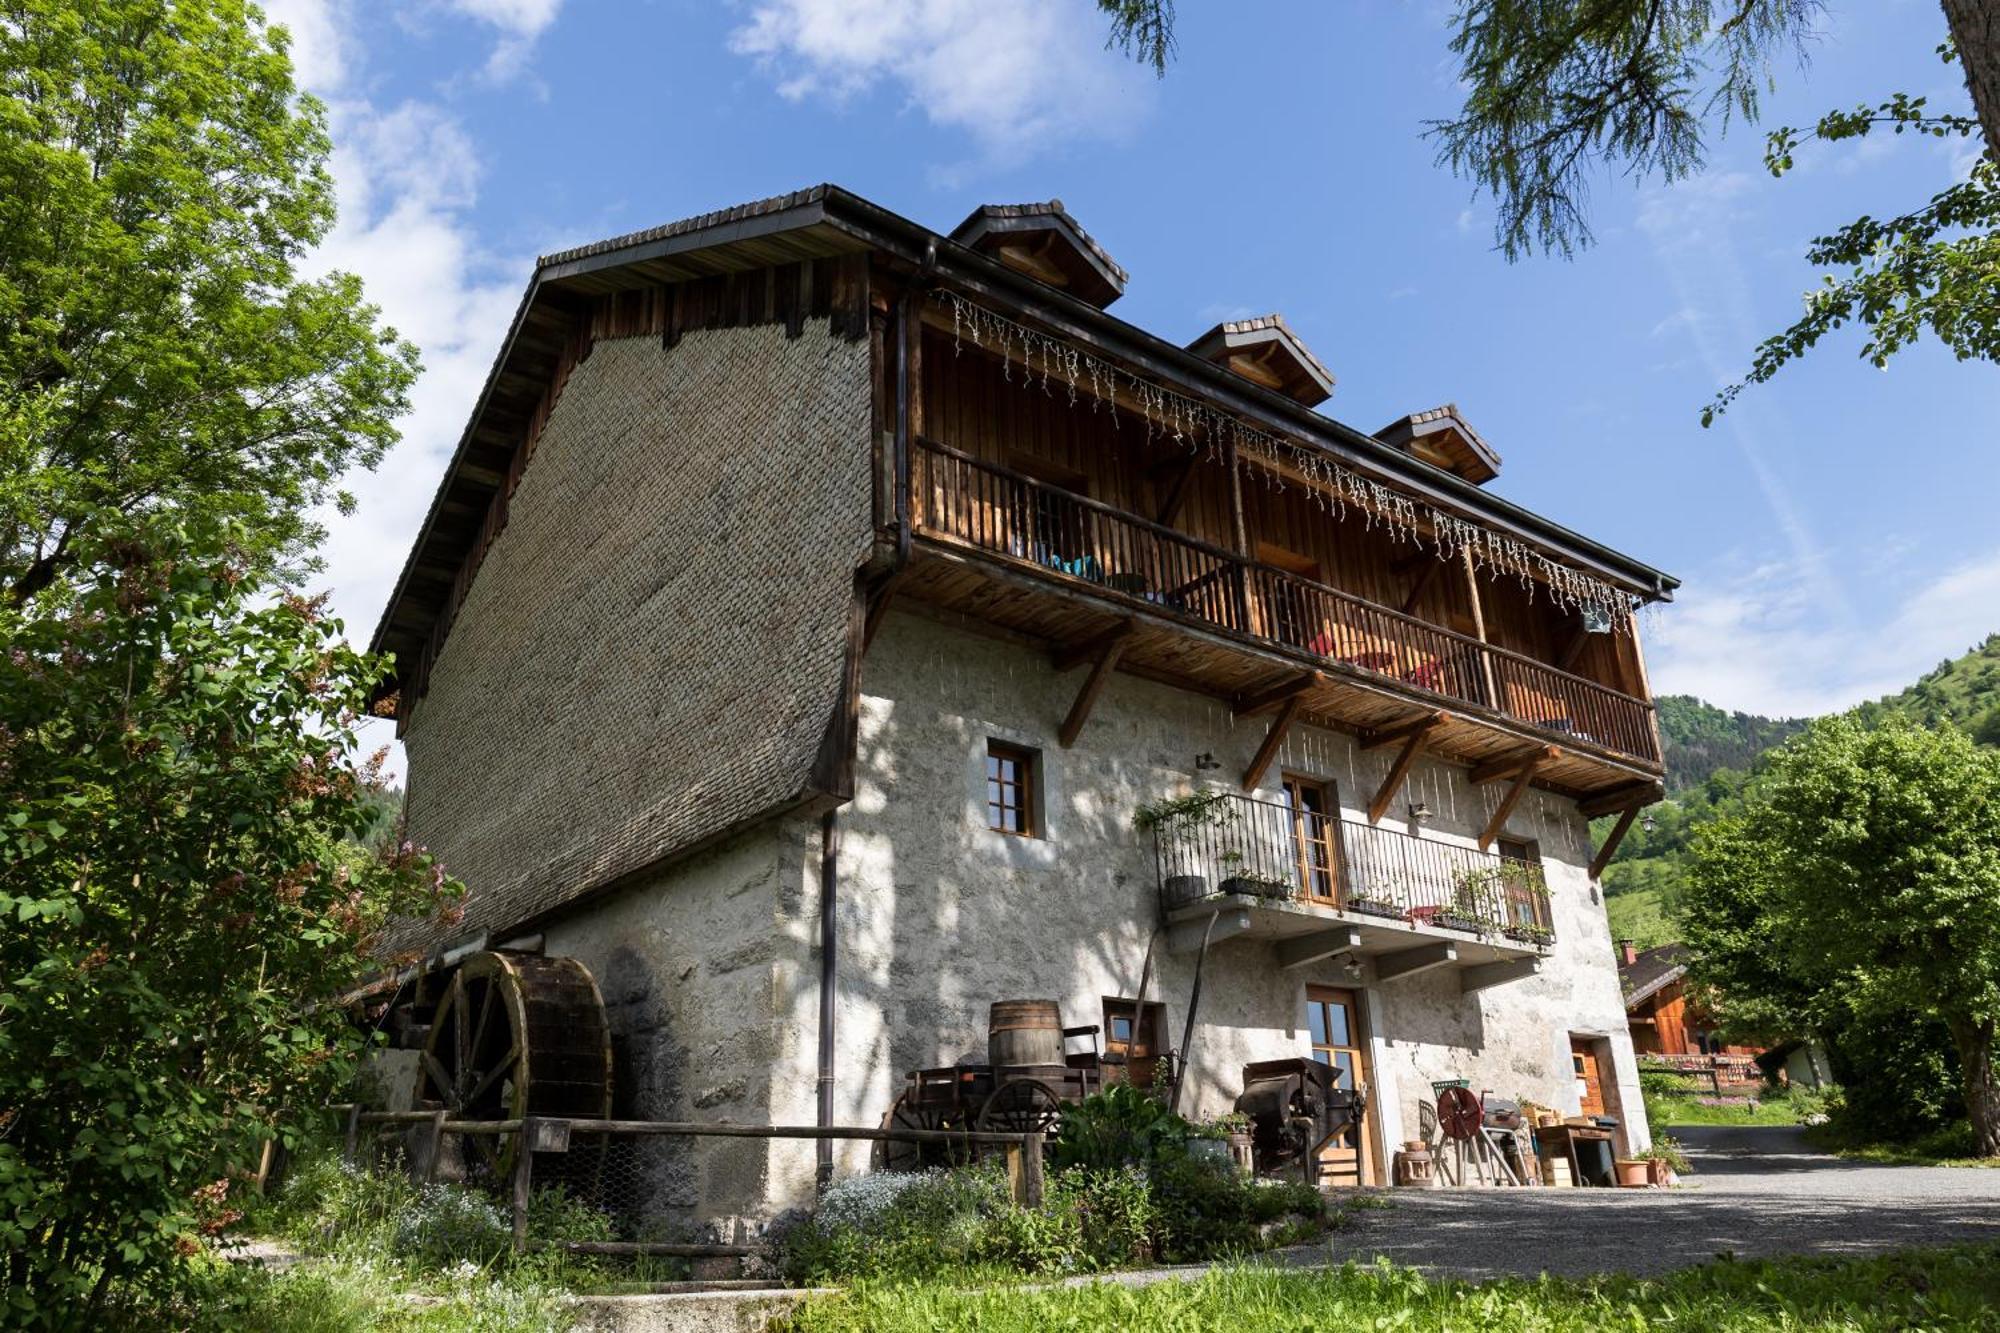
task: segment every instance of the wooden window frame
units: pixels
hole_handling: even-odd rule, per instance
[[[1300,895],[1307,902],[1337,905],[1342,901],[1342,850],[1339,825],[1340,811],[1337,785],[1333,782],[1286,770],[1281,775],[1280,785],[1288,808],[1294,880]],[[1328,892],[1323,895],[1313,893],[1308,848],[1322,848],[1327,858],[1326,873]],[[1316,812],[1306,810],[1299,794],[1307,787],[1317,791],[1323,807]],[[1308,814],[1318,814],[1323,837],[1316,839],[1307,836]]]
[[[1040,784],[1040,754],[1032,748],[989,737],[986,754],[986,796],[987,826],[990,831],[1013,837],[1036,838],[1041,837]],[[1010,779],[995,771],[995,760],[1015,765],[1016,776]],[[1016,816],[1019,828],[1006,827],[1006,815],[1011,810]],[[1006,799],[1011,790],[1016,799],[1011,803]],[[1000,800],[995,799],[995,784],[999,787]]]

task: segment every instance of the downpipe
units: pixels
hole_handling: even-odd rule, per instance
[[[1202,991],[1204,965],[1212,935],[1221,913],[1217,910],[1208,917],[1197,959],[1185,1023],[1181,1054],[1181,1069],[1174,1081],[1169,1109],[1177,1114],[1187,1071],[1190,1066],[1195,1024]]]
[[[836,905],[837,901],[838,863],[842,834],[837,808],[826,811],[821,820],[822,850],[820,868],[820,940],[817,1123],[822,1129],[834,1126],[836,1005],[838,970]],[[816,1142],[816,1194],[823,1194],[833,1180],[833,1140],[822,1138]]]

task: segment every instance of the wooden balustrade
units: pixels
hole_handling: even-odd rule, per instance
[[[1259,563],[1155,523],[931,441],[918,440],[913,455],[914,520],[927,534],[1046,569],[1178,615],[1464,703],[1472,703],[1545,730],[1656,764],[1660,760],[1648,702],[1565,671],[1300,576]]]

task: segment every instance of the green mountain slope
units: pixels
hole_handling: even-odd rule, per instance
[[[1655,829],[1634,828],[1602,878],[1614,938],[1634,938],[1643,948],[1675,939],[1670,914],[1673,901],[1684,885],[1687,848],[1697,826],[1738,808],[1764,754],[1803,728],[1807,719],[1775,719],[1723,710],[1688,696],[1664,696],[1657,700],[1667,775],[1668,798],[1651,810]],[[1902,692],[1859,705],[1854,712],[1866,722],[1899,715],[1929,725],[1951,722],[1967,729],[1983,744],[2000,746],[2000,634],[1994,634],[1961,657],[1944,662]],[[1608,829],[1608,820],[1597,828],[1600,839]]]

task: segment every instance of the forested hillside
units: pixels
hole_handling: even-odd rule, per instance
[[[1643,948],[1675,939],[1667,908],[1683,884],[1686,850],[1695,827],[1739,807],[1761,756],[1805,726],[1807,719],[1777,719],[1726,711],[1689,696],[1663,696],[1657,701],[1667,772],[1668,798],[1650,810],[1656,829],[1634,828],[1602,879],[1614,937],[1636,939]],[[2000,634],[1994,634],[1960,658],[1948,660],[1899,693],[1859,705],[1854,712],[1866,721],[1899,714],[1930,726],[1949,721],[1970,731],[1980,743],[2000,747]],[[1600,838],[1609,823],[1599,824]]]

